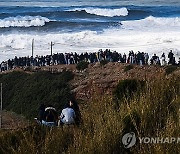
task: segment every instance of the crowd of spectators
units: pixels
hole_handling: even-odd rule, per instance
[[[166,54],[164,53],[159,57],[155,54],[151,57],[150,58],[148,53],[140,52],[134,53],[133,51],[129,51],[129,54],[122,54],[115,51],[111,51],[110,49],[106,49],[104,52],[101,48],[98,52],[90,53],[83,53],[77,54],[76,52],[74,53],[58,53],[51,55],[42,56],[38,56],[38,55],[34,57],[33,56],[29,57],[30,56],[24,57],[15,57],[14,59],[10,59],[6,61],[1,62],[0,66],[0,70],[1,72],[13,69],[18,67],[22,67],[39,66],[37,67],[65,64],[69,65],[70,64],[76,64],[82,61],[87,61],[85,62],[93,63],[98,62],[104,60],[111,62],[116,62],[133,64],[142,65],[149,65],[147,64],[154,65],[180,65],[180,60],[176,63],[174,55],[172,51],[170,51],[168,55],[164,55]]]

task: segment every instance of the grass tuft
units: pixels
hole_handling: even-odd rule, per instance
[[[125,72],[126,72],[134,68],[134,66],[130,64],[130,65],[125,66],[124,71]]]
[[[89,63],[84,61],[82,61],[78,63],[76,67],[78,69],[76,70],[82,71],[86,69],[87,68],[88,68]]]
[[[168,75],[172,73],[177,70],[178,66],[170,65],[168,65],[165,69],[165,74]]]

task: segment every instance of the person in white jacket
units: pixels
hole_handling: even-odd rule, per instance
[[[73,104],[71,100],[62,111],[60,117],[60,123],[62,124],[66,124],[71,125],[69,124],[74,124],[75,122],[76,115],[74,109],[72,108]]]

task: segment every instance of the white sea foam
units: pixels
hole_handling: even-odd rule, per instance
[[[0,28],[11,27],[24,27],[39,26],[44,26],[46,22],[49,22],[50,20],[48,18],[39,16],[19,16],[15,17],[11,17],[3,19],[0,19]]]
[[[139,30],[137,29],[141,30],[145,30],[160,29],[171,29],[180,28],[180,18],[178,17],[170,18],[160,17],[156,17],[150,16],[146,18],[141,20],[124,21],[120,22],[122,23],[122,27],[128,29]]]
[[[80,11],[85,10],[87,13],[92,14],[98,15],[101,16],[113,17],[116,16],[126,16],[128,15],[128,11],[127,8],[123,7],[125,8],[116,9],[112,9],[100,8],[94,8],[88,7],[90,8],[76,8],[72,10],[69,11]]]
[[[59,52],[65,53],[66,52],[79,52],[77,53],[86,52],[94,52],[101,48],[104,49],[109,48],[117,51],[121,53],[127,53],[131,50],[138,51],[147,52],[151,55],[155,53],[159,56],[164,52],[167,54],[172,48],[177,59],[180,55],[180,31],[179,18],[158,18],[150,17],[137,21],[126,21],[122,22],[124,28],[114,29],[110,29],[106,30],[102,33],[98,33],[94,31],[85,31],[69,33],[60,33],[38,34],[12,34],[0,35],[0,61],[5,60],[9,58],[13,58],[15,55],[20,56],[24,56],[31,55],[31,43],[33,38],[35,40],[34,47],[34,54],[41,55],[45,55],[50,53],[50,44],[51,40],[54,43],[53,50],[54,53]]]

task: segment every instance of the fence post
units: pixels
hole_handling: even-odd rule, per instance
[[[32,56],[33,58],[34,50],[34,38],[32,41]]]
[[[51,40],[51,57],[53,54],[53,44]]]

